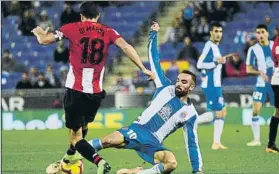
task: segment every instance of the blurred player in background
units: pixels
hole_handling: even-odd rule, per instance
[[[274,63],[275,66],[273,75],[271,81],[272,88],[274,93],[275,107],[275,112],[271,119],[270,125],[269,136],[269,140],[268,145],[266,149],[266,152],[277,153],[279,153],[279,148],[277,147],[276,146],[275,141],[276,143],[276,138],[278,129],[279,119],[279,64],[279,37],[278,35],[275,39],[274,44],[272,50],[272,52]]]
[[[202,77],[202,82],[201,86],[206,97],[207,107],[210,110],[215,114],[214,127],[214,135],[212,147],[213,150],[224,149],[228,148],[221,143],[221,137],[223,130],[224,125],[224,121],[226,114],[226,109],[224,103],[224,101],[221,84],[221,77],[222,65],[226,63],[226,58],[232,56],[230,55],[222,57],[220,50],[218,46],[222,38],[223,32],[223,28],[221,24],[217,22],[212,22],[210,26],[210,40],[206,42],[201,55],[197,63],[197,68],[203,70],[201,71]]]
[[[66,90],[64,98],[64,106],[66,121],[66,127],[69,128],[69,136],[70,146],[63,160],[67,162],[72,162],[82,158],[80,154],[89,161],[97,165],[98,167],[97,173],[102,174],[110,170],[109,164],[99,156],[88,142],[84,139],[88,131],[87,124],[93,121],[102,100],[104,99],[105,95],[102,85],[105,68],[105,63],[107,58],[109,45],[114,44],[121,48],[124,52],[143,72],[147,76],[152,79],[154,75],[151,71],[147,70],[142,63],[135,49],[124,40],[115,30],[97,22],[100,16],[97,6],[92,2],[84,2],[80,7],[81,22],[77,22],[64,25],[54,33],[48,33],[48,28],[45,31],[38,27],[32,30],[37,39],[40,44],[50,44],[65,38],[70,41],[70,68],[67,76],[66,85]],[[53,169],[53,173],[58,169],[59,163],[51,165],[49,169]],[[79,155],[76,151],[80,153]]]
[[[172,85],[171,81],[165,76],[161,67],[159,55],[157,48],[157,33],[160,28],[158,24],[154,22],[151,28],[152,30],[149,36],[148,53],[149,51],[149,61],[151,66],[151,70],[155,72],[156,76],[155,81],[156,90],[152,100],[150,106],[144,110],[142,114],[129,126],[116,131],[101,139],[93,139],[91,142],[92,146],[97,150],[113,147],[119,148],[132,149],[137,151],[138,155],[146,161],[154,165],[152,168],[148,169],[139,168],[131,169],[122,169],[118,171],[118,174],[122,173],[123,174],[133,173],[142,174],[153,174],[170,173],[177,168],[177,162],[174,154],[162,145],[163,140],[179,128],[183,127],[186,147],[187,152],[193,169],[193,173],[202,173],[202,158],[198,142],[197,129],[197,119],[198,115],[196,110],[192,103],[188,97],[189,93],[193,90],[196,84],[196,77],[192,72],[185,70],[180,73],[177,78],[176,84]]]
[[[256,35],[258,42],[253,46],[249,48],[246,61],[247,67],[247,74],[257,75],[257,82],[253,94],[253,110],[252,125],[251,125],[254,137],[254,138],[251,142],[247,143],[247,146],[261,146],[260,135],[260,124],[259,117],[260,111],[262,107],[262,104],[266,102],[267,96],[268,96],[271,104],[274,105],[274,94],[271,85],[270,81],[273,73],[274,68],[274,64],[271,49],[272,51],[273,41],[268,40],[269,36],[267,26],[263,24],[261,24],[256,27]]]

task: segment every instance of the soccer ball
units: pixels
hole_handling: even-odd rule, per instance
[[[83,170],[83,164],[81,160],[76,161],[78,162],[72,163],[66,163],[62,161],[64,160],[62,160],[60,165],[61,169],[61,174],[82,174]]]

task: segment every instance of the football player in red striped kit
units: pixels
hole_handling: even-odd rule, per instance
[[[274,41],[274,44],[272,50],[272,54],[275,68],[274,71],[271,81],[272,88],[274,92],[275,107],[275,111],[274,116],[272,116],[270,124],[269,136],[269,140],[268,145],[266,148],[266,152],[271,153],[275,153],[279,154],[279,149],[275,144],[278,129],[279,119],[279,36],[277,36]]]
[[[145,68],[140,59],[135,49],[122,38],[116,30],[97,22],[100,16],[98,9],[94,2],[83,2],[80,8],[81,22],[70,23],[63,26],[58,30],[53,33],[48,32],[48,29],[44,30],[39,27],[34,28],[32,31],[40,44],[45,45],[50,44],[65,38],[70,41],[70,66],[65,86],[66,90],[64,98],[64,106],[66,121],[66,127],[69,128],[69,136],[70,146],[66,154],[63,159],[67,161],[76,160],[79,158],[75,156],[77,150],[84,158],[97,165],[97,174],[101,174],[109,172],[110,168],[109,164],[97,154],[93,148],[84,138],[87,133],[87,124],[93,121],[101,102],[105,96],[105,92],[102,85],[105,68],[105,63],[107,58],[109,45],[114,44],[121,48],[125,54],[129,57],[131,61],[135,63],[144,74],[148,76],[149,80],[154,79],[154,73]]]

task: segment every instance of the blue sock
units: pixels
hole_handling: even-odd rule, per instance
[[[103,147],[100,139],[99,138],[97,139],[93,139],[89,141],[90,145],[97,151],[101,150]]]

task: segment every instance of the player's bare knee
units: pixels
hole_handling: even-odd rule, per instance
[[[258,116],[260,112],[260,109],[258,108],[253,108],[253,116]]]
[[[223,118],[224,116],[223,115],[223,111],[216,111],[215,114],[216,118],[219,119]]]
[[[177,159],[169,159],[171,160],[167,160],[164,166],[165,167],[165,171],[168,172],[170,172],[176,169],[178,164],[176,160]]]
[[[253,116],[258,116],[259,115],[259,111],[253,111]]]
[[[226,117],[227,113],[227,109],[225,107],[223,110],[223,118]]]

